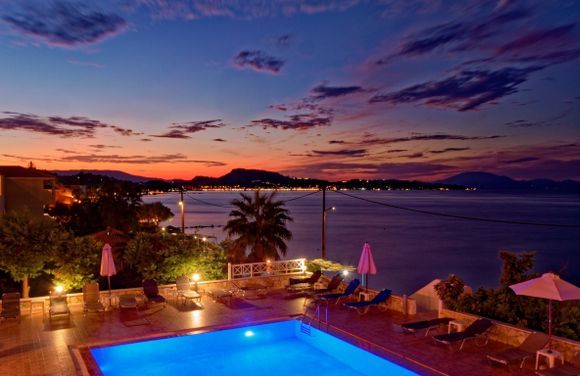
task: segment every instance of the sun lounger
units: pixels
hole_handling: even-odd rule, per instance
[[[330,293],[334,292],[340,285],[343,281],[343,277],[341,273],[338,273],[331,279],[326,287],[321,289],[314,289],[313,293],[315,294]]]
[[[66,294],[52,293],[50,294],[49,315],[49,320],[51,321],[54,319],[62,317],[67,318],[65,319],[70,320],[70,312],[67,301]]]
[[[432,337],[436,343],[447,345],[452,345],[452,344],[460,342],[459,350],[461,350],[466,342],[473,339],[481,338],[486,331],[492,326],[492,322],[487,319],[477,319],[462,332],[452,332],[454,333],[436,335]],[[486,337],[485,343],[487,343],[487,339]]]
[[[225,288],[209,288],[205,290],[206,294],[211,297],[214,301],[223,303],[228,306],[231,306],[233,296],[234,298],[235,291],[231,289]]]
[[[405,323],[400,326],[404,333],[414,334],[420,331],[425,330],[425,337],[429,334],[430,330],[435,329],[443,325],[447,325],[453,319],[449,318],[434,318],[436,319],[418,321]]]
[[[289,279],[289,284],[290,286],[298,284],[306,283],[307,284],[313,285],[319,280],[323,273],[319,270],[314,271],[309,277],[293,277]]]
[[[83,286],[83,311],[85,314],[90,312],[94,312],[104,314],[105,308],[100,301],[100,294],[99,287],[98,283],[91,283]]]
[[[147,279],[143,281],[143,290],[148,302],[150,303],[166,305],[166,298],[159,294],[159,290],[158,285],[156,281],[151,279]]]
[[[580,375],[580,353],[576,353],[576,354],[570,363],[566,363],[561,365],[558,365],[553,368],[549,368],[542,370],[537,370],[536,374],[540,376],[576,376]]]
[[[377,294],[373,299],[369,301],[349,302],[345,303],[344,306],[350,309],[354,309],[360,314],[366,314],[372,306],[378,306],[383,303],[387,301],[387,299],[391,296],[392,292],[388,289],[384,289]]]
[[[326,300],[336,300],[335,304],[339,303],[341,299],[349,298],[353,295],[360,284],[360,280],[356,279],[353,279],[349,284],[343,293],[336,293],[317,295],[316,298]]]
[[[20,323],[20,293],[17,292],[13,293],[2,293],[2,310],[0,314],[0,317],[4,319],[13,318],[17,319]]]
[[[188,276],[181,276],[176,279],[177,296],[177,300],[182,299],[185,306],[189,300],[201,306],[201,295],[197,291],[191,290],[190,282]]]
[[[519,363],[519,368],[522,368],[526,360],[535,356],[537,351],[545,347],[549,340],[548,336],[542,333],[532,333],[516,348],[511,348],[495,353],[487,355],[487,359],[493,364],[497,364],[507,366],[509,367],[512,363]]]

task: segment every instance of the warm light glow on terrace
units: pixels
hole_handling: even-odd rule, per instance
[[[200,279],[200,274],[196,273],[192,275],[192,279],[194,282],[198,282]]]
[[[59,294],[60,294],[64,291],[64,287],[62,285],[59,285],[55,286],[55,292]]]

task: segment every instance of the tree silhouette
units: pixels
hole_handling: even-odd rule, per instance
[[[228,235],[233,238],[229,250],[229,256],[231,261],[241,261],[245,259],[251,261],[263,261],[267,259],[278,259],[286,254],[287,250],[286,241],[292,239],[292,234],[286,227],[287,222],[292,220],[282,201],[275,201],[276,191],[269,194],[261,194],[259,190],[254,192],[253,196],[241,193],[241,199],[235,199],[230,203],[237,208],[230,212],[230,219],[224,228]]]

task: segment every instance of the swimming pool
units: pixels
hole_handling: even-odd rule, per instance
[[[197,374],[210,376],[217,375],[273,375],[278,376],[295,375],[417,375],[411,371],[319,330],[312,327],[302,330],[301,323],[296,320],[278,322],[217,331],[90,349],[91,353],[103,375],[107,376]]]

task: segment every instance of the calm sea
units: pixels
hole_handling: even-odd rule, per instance
[[[368,241],[371,245],[379,274],[370,277],[370,285],[377,288],[390,288],[400,294],[409,294],[436,278],[443,278],[452,273],[464,278],[468,284],[476,288],[481,286],[492,287],[499,285],[500,265],[499,250],[537,251],[536,271],[555,271],[561,273],[562,277],[576,284],[580,284],[580,229],[528,226],[459,220],[409,212],[377,205],[329,191],[326,195],[326,207],[335,206],[337,210],[327,213],[327,258],[356,266],[364,242]],[[358,197],[411,208],[452,214],[521,221],[567,224],[580,224],[580,195],[566,195],[489,193],[478,191],[463,192],[417,191],[353,191],[348,193]],[[286,203],[294,220],[289,226],[293,235],[286,258],[319,258],[321,251],[321,218],[322,192],[298,199],[310,192],[298,191],[284,191],[277,194],[280,200],[294,200]],[[188,192],[185,196],[186,207],[185,226],[211,226],[197,229],[212,241],[219,241],[225,238],[222,228],[228,219],[230,200],[239,197],[239,192]],[[160,201],[174,212],[175,216],[168,224],[179,227],[179,193],[143,197],[144,202]],[[185,231],[193,233],[195,229],[191,228]]]

